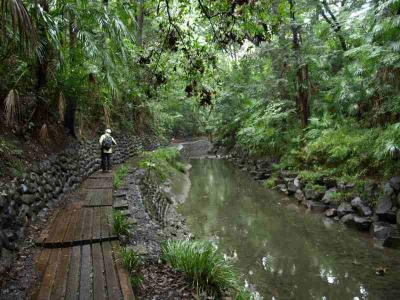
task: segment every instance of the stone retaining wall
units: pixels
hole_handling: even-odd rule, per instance
[[[91,174],[100,168],[100,148],[97,140],[92,140],[88,141],[75,143],[59,154],[50,156],[46,160],[36,163],[30,170],[26,172],[19,178],[15,178],[7,187],[0,191],[0,249],[5,248],[9,250],[15,249],[15,242],[24,236],[24,228],[36,219],[40,213],[52,207],[67,193],[77,188],[81,182]],[[151,137],[125,136],[114,136],[119,146],[115,148],[112,160],[115,165],[123,162],[137,153],[141,148],[152,149],[157,146],[156,139]]]

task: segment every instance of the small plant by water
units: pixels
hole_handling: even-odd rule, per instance
[[[232,264],[224,258],[212,244],[208,242],[196,241],[174,241],[170,240],[162,244],[162,258],[173,268],[186,274],[186,275],[198,292],[206,291],[207,294],[219,297],[226,293],[233,295],[237,299],[251,299],[251,293],[241,287],[238,281],[238,277]]]
[[[123,180],[126,176],[127,175],[129,170],[127,166],[125,165],[121,165],[117,170],[115,174],[114,173],[114,177],[113,184],[114,188],[119,189],[122,184]]]
[[[118,235],[127,235],[129,231],[129,227],[130,225],[128,221],[128,218],[120,213],[119,211],[114,211],[112,215],[113,222],[112,223],[113,232]]]

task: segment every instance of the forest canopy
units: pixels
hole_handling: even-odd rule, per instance
[[[392,174],[399,167],[400,147],[400,0],[220,0],[128,0],[124,1],[58,0],[0,0],[0,98],[5,100],[3,110],[5,124],[19,132],[34,134],[41,131],[45,124],[59,123],[73,136],[83,136],[86,132],[110,126],[126,131],[148,131],[163,136],[192,136],[206,134],[222,145],[256,155],[267,155],[279,159],[281,168],[305,168],[335,176],[383,176]]]

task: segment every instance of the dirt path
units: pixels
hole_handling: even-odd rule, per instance
[[[128,275],[122,267],[117,257],[117,252],[119,245],[116,235],[112,233],[111,222],[111,215],[113,207],[117,209],[125,209],[125,203],[113,202],[112,187],[113,174],[97,172],[87,179],[81,189],[86,196],[83,201],[72,201],[65,207],[59,209],[56,216],[36,242],[42,249],[35,261],[35,265],[40,275],[41,283],[31,294],[31,299],[134,299],[134,297]]]

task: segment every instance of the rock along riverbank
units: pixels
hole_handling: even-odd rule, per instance
[[[351,182],[339,182],[334,179],[326,177],[322,177],[317,180],[317,185],[308,185],[305,179],[297,172],[289,170],[279,170],[277,173],[276,183],[274,188],[289,196],[294,197],[298,202],[309,210],[313,212],[324,214],[326,217],[342,223],[349,227],[365,232],[369,232],[374,239],[380,244],[386,247],[400,248],[400,176],[393,177],[387,182],[380,185],[373,183],[366,187],[361,191],[355,189],[355,184]],[[270,178],[273,173],[273,166],[276,161],[265,159],[255,159],[237,150],[232,151],[227,153],[225,149],[215,146],[211,152],[229,160],[239,168],[250,173],[255,180],[264,181]],[[351,196],[350,201],[338,201],[335,196],[340,193],[345,193]],[[372,199],[377,199],[375,207],[370,205]]]

